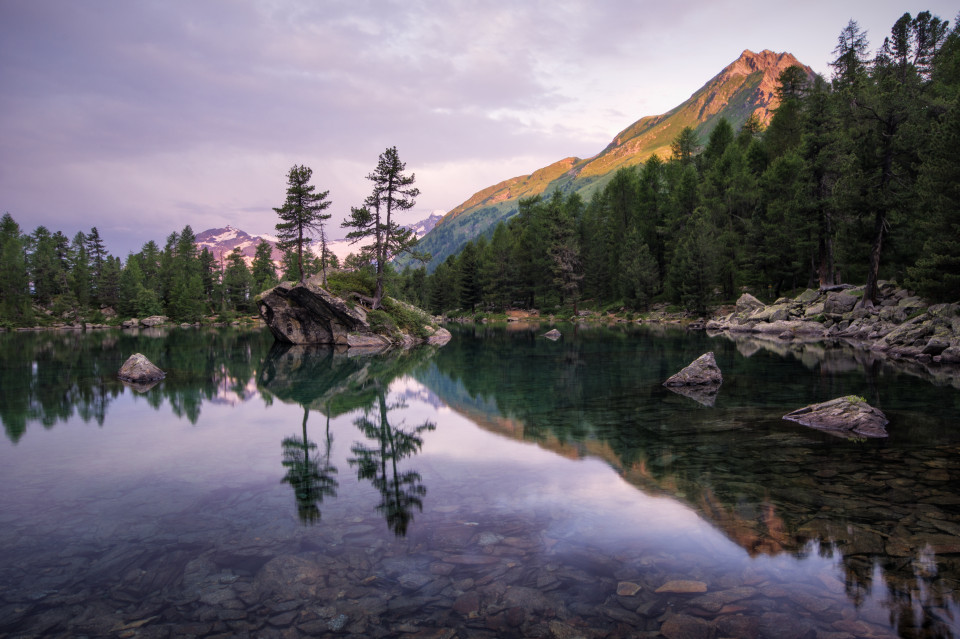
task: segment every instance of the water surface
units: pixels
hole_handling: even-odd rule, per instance
[[[578,328],[560,325],[564,338],[554,343],[539,336],[548,328],[473,327],[456,330],[450,345],[387,355],[359,356],[323,348],[279,347],[267,331],[195,330],[0,335],[0,414],[6,434],[0,454],[0,636],[47,636],[698,637],[948,637],[960,635],[960,431],[956,429],[960,391],[850,351],[799,346],[788,349],[653,328]],[[845,394],[861,395],[891,418],[888,441],[846,441],[779,419],[792,409]],[[708,349],[715,352],[725,380],[711,406],[661,387],[662,380]],[[115,372],[132,352],[143,352],[169,375],[150,389],[132,389],[115,380]]]

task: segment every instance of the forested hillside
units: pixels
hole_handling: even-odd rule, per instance
[[[424,268],[403,271],[407,298],[435,312],[490,310],[516,305],[548,309],[571,307],[646,309],[653,300],[668,301],[700,314],[716,302],[734,300],[744,289],[770,301],[789,289],[847,282],[866,283],[862,305],[876,302],[877,279],[893,279],[936,301],[960,300],[960,31],[926,12],[902,16],[872,56],[865,34],[853,20],[841,32],[833,56],[831,80],[809,76],[801,67],[789,67],[777,78],[779,104],[766,128],[753,119],[738,129],[722,118],[704,141],[688,126],[674,136],[668,160],[655,155],[640,166],[621,167],[606,186],[585,201],[577,192],[521,199],[517,216],[496,226],[491,236],[480,235],[429,273]]]
[[[546,197],[558,190],[566,194],[575,192],[588,199],[608,183],[618,168],[638,165],[657,153],[662,158],[669,154],[672,141],[682,129],[689,127],[699,136],[707,136],[722,118],[738,129],[749,121],[749,126],[764,126],[769,122],[772,110],[778,105],[777,79],[783,70],[798,65],[811,79],[814,73],[789,53],[777,53],[767,50],[757,53],[745,49],[738,59],[728,65],[684,102],[666,113],[641,118],[618,133],[606,147],[594,156],[586,159],[568,157],[525,176],[514,177],[480,191],[449,212],[423,240],[421,249],[432,254],[440,261],[460,251],[466,243],[482,233],[489,237],[498,221],[507,220],[518,212],[520,200],[538,195]],[[436,264],[430,264],[427,269],[432,271]]]

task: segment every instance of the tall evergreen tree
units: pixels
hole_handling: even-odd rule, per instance
[[[302,165],[294,165],[287,174],[286,200],[282,206],[274,209],[282,221],[276,225],[277,234],[281,250],[292,249],[296,251],[300,283],[306,280],[306,271],[303,254],[312,241],[311,233],[322,232],[324,222],[330,219],[331,214],[322,212],[332,204],[327,198],[329,191],[316,192],[316,187],[309,183],[312,176],[312,169]]]
[[[0,220],[0,322],[20,326],[29,324],[33,317],[30,299],[29,283],[24,243],[19,226],[9,213],[5,213]]]
[[[272,246],[267,242],[262,240],[256,245],[255,255],[252,264],[252,276],[254,284],[254,289],[256,293],[261,292],[276,285],[278,283],[276,269],[272,259]]]
[[[387,263],[401,253],[412,252],[417,243],[417,238],[413,232],[401,226],[394,216],[413,207],[420,190],[413,186],[416,174],[404,175],[406,165],[400,160],[396,147],[390,147],[380,155],[376,169],[366,177],[373,183],[372,193],[365,201],[364,206],[351,208],[351,216],[342,223],[343,228],[353,228],[346,237],[353,242],[369,239],[373,242],[363,247],[376,263],[376,286],[372,304],[373,309],[379,308],[384,292],[384,282]],[[422,255],[416,257],[429,259]]]

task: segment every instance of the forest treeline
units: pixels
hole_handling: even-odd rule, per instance
[[[516,214],[432,270],[407,268],[400,283],[407,299],[435,313],[497,309],[517,305],[547,309],[573,307],[646,309],[652,301],[667,301],[701,314],[713,303],[734,300],[745,289],[771,301],[790,289],[847,282],[866,283],[863,304],[875,303],[878,278],[895,280],[936,301],[960,301],[960,31],[927,12],[902,16],[872,58],[866,35],[853,20],[841,32],[834,54],[830,81],[793,66],[779,75],[779,104],[766,128],[753,117],[738,131],[721,119],[703,142],[687,127],[674,138],[669,160],[653,156],[642,165],[621,169],[586,202],[576,191],[522,200]]]
[[[215,256],[206,248],[198,249],[194,232],[189,225],[169,235],[162,249],[154,240],[146,242],[139,252],[129,254],[124,262],[107,252],[96,226],[89,233],[79,232],[70,240],[61,231],[51,233],[44,225],[27,234],[22,233],[16,221],[8,212],[0,220],[0,326],[33,326],[55,321],[103,323],[112,319],[165,315],[179,322],[196,322],[214,313],[223,318],[256,311],[253,299],[257,293],[276,284],[280,279],[297,281],[300,277],[297,251],[292,249],[285,252],[280,275],[271,257],[272,246],[263,241],[258,244],[254,258],[249,268],[238,248],[226,256]],[[318,257],[303,263],[308,275],[320,272],[322,265]],[[336,256],[327,254],[328,265],[336,265]]]

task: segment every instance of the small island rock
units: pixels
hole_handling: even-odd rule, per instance
[[[559,339],[562,335],[557,329],[553,329],[544,334],[544,338],[545,337],[554,341]]]
[[[889,422],[881,411],[867,404],[863,399],[853,396],[848,396],[808,406],[785,415],[783,419],[796,422],[809,427],[846,437],[866,437],[881,438],[889,436],[885,427]]]
[[[143,383],[161,380],[165,377],[165,373],[155,365],[149,361],[147,357],[140,353],[135,353],[129,357],[118,372],[118,377],[120,380],[134,383]]]
[[[667,379],[664,385],[668,387],[679,386],[720,385],[722,381],[722,374],[716,363],[713,352],[707,352],[676,374]]]

